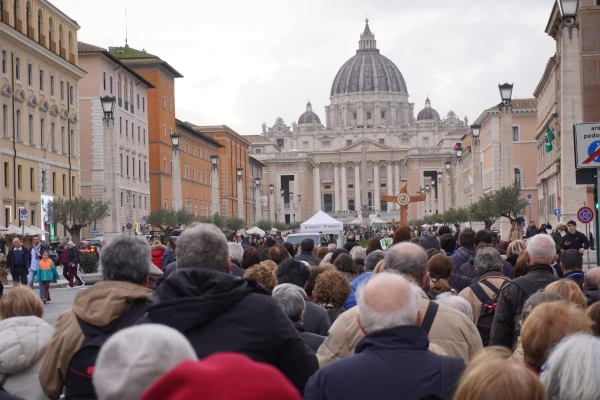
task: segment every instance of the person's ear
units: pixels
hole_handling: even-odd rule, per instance
[[[149,285],[150,277],[148,276],[142,281],[141,285],[145,287],[148,287]]]
[[[429,280],[430,275],[429,272],[426,272],[421,282],[420,283],[420,288],[423,289],[427,284]]]
[[[587,284],[585,283],[583,283],[583,289],[586,290],[587,290]]]
[[[416,327],[417,326],[421,326],[423,317],[422,311],[423,310],[419,309],[417,315]]]
[[[367,335],[368,334],[363,327],[361,323],[360,317],[361,316],[357,314],[356,319],[360,329],[363,333],[365,335]]]
[[[554,264],[558,259],[559,257],[556,253],[555,256],[554,256],[551,264]]]
[[[527,251],[523,254],[525,254],[525,258],[527,266],[530,266],[530,257]]]

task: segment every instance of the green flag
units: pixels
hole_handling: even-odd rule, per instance
[[[548,152],[552,151],[553,147],[552,143],[555,139],[555,137],[552,131],[549,126],[548,124],[546,127],[546,131],[544,140],[545,144],[545,151]]]

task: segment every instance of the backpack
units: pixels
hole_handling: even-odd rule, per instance
[[[110,337],[114,333],[129,326],[133,326],[136,322],[145,312],[145,300],[138,300],[122,315],[108,326],[102,328],[96,327],[88,323],[77,317],[77,321],[84,335],[84,340],[81,346],[73,356],[69,362],[64,383],[66,400],[74,400],[97,399],[92,381],[92,377],[97,357],[101,347]]]
[[[493,284],[485,280],[484,281],[478,282],[470,286],[471,289],[478,299],[482,304],[481,310],[477,324],[477,328],[481,337],[484,347],[488,346],[490,338],[491,329],[497,307],[497,302],[498,296],[501,290],[508,281],[509,280],[504,281],[500,289],[496,288]],[[494,292],[494,299],[491,299],[481,285],[484,285]]]

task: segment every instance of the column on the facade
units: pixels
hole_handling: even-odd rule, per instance
[[[377,163],[373,163],[373,174],[374,172],[373,183],[374,190],[373,199],[373,207],[375,214],[381,208],[380,206],[381,202],[380,195],[379,170],[379,164]]]
[[[347,186],[347,166],[344,162],[340,165],[341,167],[341,186],[342,196],[341,200],[342,204],[342,209],[344,210],[348,210]]]
[[[342,118],[343,126],[347,126],[348,124],[348,120],[347,105],[343,105],[342,108]]]
[[[318,211],[322,210],[321,203],[321,187],[320,168],[319,164],[317,164],[313,174],[314,188],[315,197],[314,201],[315,205],[315,212]]]
[[[381,123],[381,111],[380,104],[376,102],[374,111],[375,115],[373,117],[374,122],[377,126],[378,125]]]
[[[389,195],[393,195],[393,184],[392,167],[391,162],[388,161],[387,164],[387,185],[386,183],[387,189],[387,194]],[[387,208],[389,212],[393,207],[394,202],[390,202]]]
[[[338,162],[333,164],[334,170],[334,201],[335,206],[334,211],[338,211],[341,209],[340,206],[340,201],[339,190],[340,186],[339,175],[339,166]]]
[[[294,197],[295,198],[291,199],[290,205],[291,209],[291,214],[296,214],[296,221],[299,221],[299,215],[300,201],[298,201],[298,195],[301,195],[300,190],[299,177],[297,173],[294,177]],[[296,206],[292,208],[292,205]]]
[[[360,212],[362,208],[361,199],[360,170],[361,166],[359,161],[354,164],[354,176],[355,182],[354,187],[354,191],[355,211]]]
[[[325,106],[326,116],[326,128],[330,128],[332,124],[332,116],[330,108],[330,106]]]
[[[472,164],[471,170],[472,169],[473,182],[472,186],[473,196],[473,202],[475,202],[482,196],[483,192],[482,167],[480,149],[480,145],[479,140],[474,140],[472,146],[472,154],[471,158]]]
[[[401,178],[400,173],[399,162],[397,161],[395,162],[394,163],[395,170],[394,185],[394,194],[400,194]],[[398,210],[400,206],[396,203],[393,203],[393,208],[394,210]],[[415,192],[417,191],[413,189],[411,192],[410,191],[411,187],[406,189],[409,189],[409,194],[410,193]]]
[[[586,185],[576,185],[575,172],[574,146],[573,125],[582,121],[581,74],[581,69],[579,51],[579,40],[578,27],[574,26],[570,35],[568,25],[563,23],[560,35],[561,46],[560,73],[559,81],[561,94],[560,105],[560,128],[561,132],[560,139],[561,152],[560,157],[560,204],[557,203],[555,207],[561,209],[561,222],[565,223],[571,220],[577,220],[577,211],[583,204],[586,198]]]

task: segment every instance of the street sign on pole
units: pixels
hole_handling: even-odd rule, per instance
[[[130,230],[132,229],[133,225],[131,223],[127,223],[126,226],[127,229]]]
[[[89,230],[89,233],[94,234],[96,234],[101,233],[97,230]]]
[[[28,209],[24,208],[20,208],[22,209],[19,209],[20,221],[27,221],[28,219]]]
[[[553,212],[554,215],[558,217],[559,216],[561,215],[561,210],[559,209],[555,209]]]
[[[577,217],[580,222],[584,224],[587,224],[591,222],[594,217],[594,213],[591,208],[587,207],[583,207],[578,210]]]
[[[528,200],[532,200],[533,196],[530,192],[528,195],[527,193],[527,198]]]
[[[574,125],[575,158],[576,164],[576,168],[596,168],[600,167],[600,123],[583,123]]]

